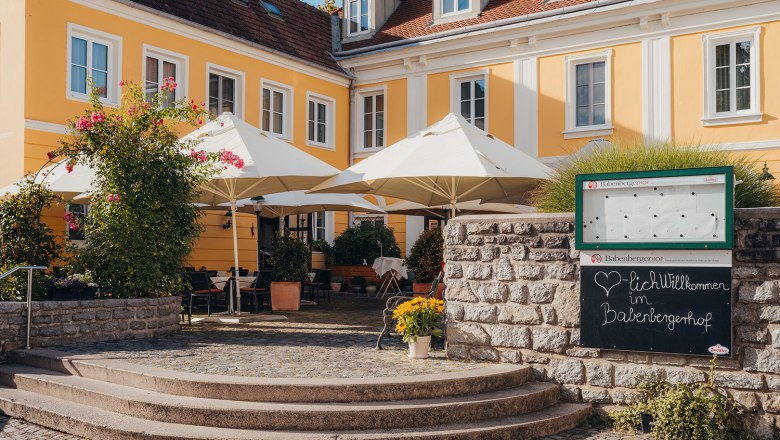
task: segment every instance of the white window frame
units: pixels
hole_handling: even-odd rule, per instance
[[[462,82],[478,80],[480,79],[484,80],[485,89],[484,92],[484,116],[485,122],[484,131],[489,132],[489,77],[490,69],[480,69],[482,70],[472,71],[450,75],[450,112],[460,116],[460,103],[461,99],[460,86]]]
[[[761,122],[763,118],[760,99],[760,75],[761,71],[760,56],[760,44],[761,26],[756,26],[750,28],[715,34],[707,34],[702,36],[703,44],[704,70],[704,114],[702,118],[702,126],[713,126]],[[732,44],[744,41],[751,41],[751,109],[726,112],[716,112],[715,85],[715,65],[716,59],[715,52],[717,45]],[[734,98],[736,77],[732,71],[730,75],[732,95],[731,103],[736,107],[736,102]],[[729,50],[733,58],[729,69],[733,69],[734,49]]]
[[[335,119],[336,111],[336,101],[334,98],[312,92],[307,92],[306,101],[306,145],[309,146],[331,150],[335,150],[335,137],[336,123]],[[325,134],[326,142],[323,143],[311,140],[309,126],[309,101],[325,104],[326,108],[326,121],[325,126],[326,132]]]
[[[94,42],[108,46],[107,79],[107,96],[99,98],[100,102],[112,106],[118,106],[120,94],[119,82],[122,74],[122,37],[69,22],[67,26],[67,51],[66,74],[66,99],[87,102],[91,99],[89,87],[87,83],[87,93],[72,92],[71,81],[72,43],[73,36],[88,41],[87,62],[87,78],[89,78],[89,71],[91,67],[91,55],[90,43]]]
[[[145,44],[143,46],[142,73],[144,92],[146,85],[146,70],[147,57],[155,58],[159,60],[158,69],[162,77],[162,71],[163,61],[176,65],[177,76],[175,79],[177,86],[174,92],[174,100],[186,99],[188,95],[188,78],[189,58],[188,56],[164,49]]]
[[[211,74],[215,74],[221,76],[233,79],[235,80],[235,98],[234,105],[235,115],[243,120],[244,110],[244,93],[245,73],[237,70],[211,63],[206,63],[205,94],[206,108],[208,111],[209,103],[209,79]]]
[[[362,35],[370,33],[371,29],[371,22],[372,18],[371,13],[371,1],[367,1],[368,11],[362,11],[361,0],[356,0],[357,7],[357,12],[358,28],[360,28],[360,24],[362,15],[367,15],[367,19],[368,21],[366,30],[359,30],[355,32],[351,32],[351,15],[352,9],[350,0],[345,0],[346,8],[346,27],[348,36],[353,36]]]
[[[448,17],[460,15],[470,12],[472,9],[472,2],[475,0],[468,0],[468,5],[465,9],[459,10],[457,8],[458,0],[452,0],[454,3],[454,11],[448,13],[444,12],[444,2],[447,0],[439,0],[440,2],[441,13],[441,17]]]
[[[564,60],[565,66],[566,95],[565,112],[565,122],[564,139],[571,139],[598,136],[613,135],[612,110],[612,58],[613,52],[611,48],[602,51],[566,56]],[[576,120],[577,103],[576,98],[576,66],[583,64],[605,62],[605,120],[604,124],[577,127]]]
[[[261,78],[260,85],[260,103],[259,107],[260,113],[258,126],[263,130],[263,90],[266,89],[282,93],[284,106],[282,120],[283,118],[283,129],[281,134],[268,130],[268,134],[289,142],[293,142],[293,105],[294,89],[292,86],[263,78]]]
[[[356,138],[356,145],[355,152],[366,153],[370,153],[380,151],[387,146],[387,136],[388,132],[387,127],[388,118],[387,109],[387,87],[383,86],[378,88],[362,89],[358,91],[357,98],[357,107],[356,124],[358,131]],[[364,148],[364,130],[365,132],[364,115],[365,109],[364,98],[370,96],[376,96],[378,95],[384,95],[383,109],[382,110],[384,117],[384,124],[383,128],[384,134],[383,145],[380,147]],[[374,124],[374,137],[375,135],[376,127]]]

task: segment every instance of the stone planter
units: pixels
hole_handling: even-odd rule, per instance
[[[93,287],[69,288],[60,288],[53,286],[47,287],[47,296],[49,301],[70,301],[91,300],[95,299],[97,292],[97,288]]]
[[[271,302],[273,311],[296,311],[300,310],[301,292],[301,282],[271,282]]]
[[[429,353],[431,344],[431,336],[418,336],[416,342],[413,338],[408,341],[409,349],[408,357],[415,359],[425,359],[429,357]]]

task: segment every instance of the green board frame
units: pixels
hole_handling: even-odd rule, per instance
[[[732,166],[719,167],[660,170],[588,174],[576,174],[575,211],[575,249],[588,250],[608,249],[617,250],[642,249],[646,250],[659,249],[733,249],[734,199],[734,172]],[[597,180],[609,180],[687,176],[705,175],[709,174],[723,174],[727,183],[725,187],[725,219],[726,237],[725,241],[706,242],[635,242],[605,243],[583,242],[583,182]],[[731,186],[727,182],[732,182]]]

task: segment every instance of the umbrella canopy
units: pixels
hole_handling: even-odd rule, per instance
[[[210,205],[233,202],[240,199],[258,195],[298,190],[306,190],[338,173],[338,169],[295,147],[245,122],[231,113],[224,113],[181,139],[184,141],[201,140],[196,148],[209,152],[219,152],[224,149],[235,154],[245,162],[241,170],[230,166],[222,170],[203,187],[204,192],[200,202]]]
[[[52,165],[38,172],[35,178],[35,183],[41,183],[45,182],[51,191],[69,201],[91,190],[95,173],[94,169],[85,165],[79,164],[74,167],[72,172],[68,173],[65,165],[67,160]],[[12,184],[0,189],[0,196],[4,196],[8,194],[17,194],[21,188],[16,184]]]
[[[198,149],[214,153],[228,151],[242,160],[245,165],[241,168],[230,166],[223,168],[203,186],[204,193],[199,201],[208,205],[216,205],[229,202],[231,211],[235,217],[238,200],[256,195],[307,189],[338,173],[337,169],[293,146],[245,122],[231,113],[224,113],[218,117],[180,139],[184,142],[199,140]],[[241,298],[238,282],[233,282],[238,307],[234,309],[233,295],[230,295],[230,310],[241,314]],[[232,224],[234,255],[234,267],[239,268],[237,229],[235,220]]]
[[[516,214],[534,212],[534,208],[528,206],[498,203],[487,203],[481,204],[480,201],[468,201],[455,204],[457,213],[464,215],[488,213],[499,213]],[[447,213],[445,211],[451,210],[451,205],[444,205],[429,207],[413,202],[404,200],[394,203],[386,207],[385,211],[389,213],[407,215],[438,217],[444,219]]]
[[[450,114],[439,122],[391,146],[356,164],[313,188],[310,192],[350,193],[383,195],[416,202],[426,206],[435,206],[473,200],[494,198],[526,193],[552,171],[541,162],[470,124],[462,116]]]
[[[308,194],[304,191],[292,191],[266,195],[259,200],[262,214],[271,218],[325,211],[345,211],[379,213],[385,213],[382,209],[358,195],[352,194]],[[239,205],[249,205],[253,207],[253,199],[239,200]]]

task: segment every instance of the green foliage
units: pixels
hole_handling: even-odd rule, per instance
[[[335,0],[324,0],[323,4],[318,5],[317,8],[329,14],[332,14],[336,12],[340,9],[337,4]]]
[[[640,385],[643,398],[627,408],[610,414],[614,428],[627,431],[635,431],[641,427],[640,415],[645,412],[653,417],[652,429],[653,437],[658,440],[750,440],[756,438],[746,429],[741,410],[734,401],[718,392],[714,385],[714,373],[715,359],[713,358],[708,382],[698,385],[658,383]]]
[[[438,275],[441,269],[441,264],[443,261],[443,254],[444,242],[441,228],[433,228],[425,231],[420,235],[413,245],[406,262],[407,267],[413,271],[415,275],[415,281],[421,283],[431,283]]]
[[[193,204],[199,195],[200,187],[215,170],[217,156],[195,151],[195,142],[185,144],[179,143],[177,129],[183,122],[195,126],[201,123],[205,110],[193,102],[179,101],[166,106],[166,98],[176,87],[171,78],[166,80],[162,91],[151,103],[144,101],[144,90],[138,85],[126,81],[121,108],[105,110],[93,90],[90,110],[68,124],[72,134],[49,157],[62,156],[69,158],[68,168],[84,163],[94,168],[96,173],[90,211],[84,222],[85,245],[78,254],[79,266],[90,271],[101,292],[116,298],[165,295],[180,291],[184,285],[182,269],[202,229],[198,222],[199,212]]]
[[[655,145],[636,144],[632,145],[604,147],[580,156],[575,155],[571,161],[561,166],[545,181],[537,188],[532,197],[532,205],[546,212],[573,212],[575,208],[575,177],[578,174],[690,168],[725,166],[730,165],[734,167],[736,179],[741,182],[735,189],[735,207],[740,208],[774,206],[780,205],[780,189],[770,180],[761,180],[761,172],[752,158],[748,155],[690,145],[659,144]]]
[[[325,266],[330,267],[333,263],[333,248],[326,240],[322,239],[318,239],[313,242],[312,245],[321,252],[323,253],[325,261]]]
[[[272,244],[272,255],[268,262],[273,266],[273,277],[274,281],[300,282],[306,277],[307,271],[308,249],[304,243],[292,237],[286,236],[276,236]]]
[[[335,240],[333,248],[335,264],[362,264],[364,260],[370,265],[380,254],[380,249],[376,241],[381,241],[384,256],[393,257],[400,257],[400,249],[394,237],[393,229],[373,222],[364,222],[359,225],[348,228]]]
[[[353,286],[365,286],[367,282],[365,278],[361,276],[358,276],[351,278],[350,283]]]

